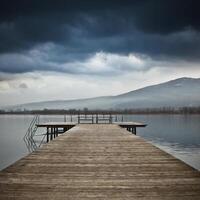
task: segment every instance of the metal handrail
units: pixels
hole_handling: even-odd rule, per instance
[[[100,120],[101,121],[108,121],[108,123],[112,123],[113,122],[113,118],[112,114],[89,114],[90,115],[84,114],[78,114],[77,119],[78,117],[78,124],[80,124],[82,120],[83,121],[91,121],[92,125],[94,123],[98,124]]]
[[[31,152],[37,149],[38,147],[35,141],[34,142],[34,137],[36,134],[37,128],[36,124],[40,123],[39,122],[39,115],[38,115],[34,116],[34,117],[29,126],[26,133],[23,138],[24,141],[27,147],[29,152]]]

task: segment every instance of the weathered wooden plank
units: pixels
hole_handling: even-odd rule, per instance
[[[23,158],[9,167],[0,172],[0,199],[67,199],[139,199],[144,200],[149,199],[182,200],[191,199],[195,200],[200,199],[200,172],[161,150],[139,137],[134,135],[114,124],[80,124],[58,137],[35,152]]]

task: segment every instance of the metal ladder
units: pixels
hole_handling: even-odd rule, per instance
[[[26,145],[29,152],[33,152],[34,151],[39,147],[40,147],[43,141],[45,136],[43,138],[39,145],[38,146],[34,139],[34,136],[36,136],[37,128],[36,124],[39,124],[39,115],[35,115],[31,122],[25,135],[24,135],[23,139]]]

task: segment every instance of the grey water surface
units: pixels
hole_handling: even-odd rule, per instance
[[[200,115],[161,115],[125,115],[123,118],[124,121],[135,121],[147,123],[149,125],[145,128],[140,128],[137,130],[137,134],[158,147],[164,150],[187,163],[193,167],[200,170]],[[29,153],[23,140],[23,136],[24,136],[28,128],[30,123],[34,116],[32,115],[0,115],[0,170],[8,166],[23,157]],[[64,116],[60,115],[44,115],[40,117],[40,122],[55,121],[64,121]],[[38,131],[41,133],[45,133],[45,129],[40,128]],[[70,122],[71,117],[67,115],[66,120]],[[118,116],[118,120],[121,120],[121,116]]]

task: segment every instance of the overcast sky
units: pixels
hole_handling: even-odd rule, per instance
[[[200,5],[199,0],[98,0],[6,0],[1,0],[0,13],[0,106],[47,100],[82,98],[109,95],[115,95],[156,83],[164,82],[173,79],[186,76],[196,78],[200,77],[200,14],[199,9]]]

